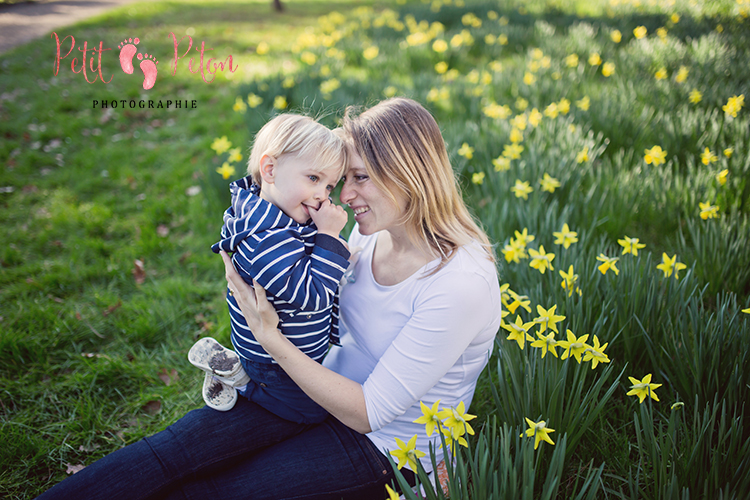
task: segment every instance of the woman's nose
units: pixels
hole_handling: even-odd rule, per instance
[[[340,200],[342,204],[349,204],[354,198],[354,193],[352,188],[351,190],[351,185],[345,181],[342,186],[340,194]]]

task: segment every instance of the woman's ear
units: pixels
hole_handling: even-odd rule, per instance
[[[275,169],[277,161],[274,157],[267,154],[263,154],[260,160],[260,167],[259,172],[263,183],[268,184],[273,184],[275,179]]]

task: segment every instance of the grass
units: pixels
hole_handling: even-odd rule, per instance
[[[54,39],[44,38],[0,56],[0,207],[3,246],[0,250],[0,439],[7,444],[0,452],[0,495],[10,498],[32,497],[65,477],[67,467],[84,464],[159,430],[200,404],[200,376],[186,361],[186,352],[199,335],[228,341],[221,263],[208,249],[215,240],[229,182],[216,172],[228,157],[211,151],[213,139],[226,136],[245,156],[251,135],[275,112],[274,99],[283,96],[292,110],[305,109],[333,126],[347,104],[371,104],[386,95],[405,95],[426,103],[439,121],[468,202],[498,247],[500,280],[529,302],[505,319],[533,322],[537,304],[565,316],[556,339],[564,341],[566,330],[608,343],[609,365],[545,356],[527,344],[523,352],[501,329],[490,367],[480,380],[472,411],[479,415],[479,433],[454,469],[454,498],[666,498],[683,494],[743,498],[750,487],[750,435],[747,430],[750,360],[743,347],[750,341],[750,271],[748,108],[729,118],[722,108],[732,96],[749,95],[747,2],[680,3],[621,1],[536,1],[528,2],[417,2],[370,9],[366,3],[338,2],[333,15],[330,2],[285,2],[288,10],[277,16],[267,2],[158,2],[131,5],[58,33],[114,48],[124,39],[139,36],[139,50],[159,55],[159,76],[153,89],[144,91],[139,76],[121,73],[113,50],[104,58],[104,73],[112,82],[89,84],[64,61],[54,77]],[[205,43],[220,61],[230,54],[239,70],[219,72],[210,85],[188,70],[186,56],[172,75],[172,33]],[[526,259],[505,261],[502,251],[523,228],[536,237],[527,247],[554,253],[553,268],[541,275]],[[94,100],[197,100],[197,109],[94,108]],[[492,161],[502,156],[519,114],[529,118],[536,107],[542,120],[522,130],[521,154],[498,171]],[[641,404],[628,395],[630,377],[641,379],[651,372],[660,400]],[[555,429],[556,447],[519,438],[527,417]],[[657,270],[663,252],[686,264],[678,280]],[[560,273],[573,266],[582,295],[566,293]],[[564,223],[577,233],[578,241],[566,249],[553,242]],[[648,245],[636,255],[624,254],[617,241],[627,235]],[[643,151],[658,145],[668,152],[664,165],[646,164]],[[618,258],[618,274],[598,271],[600,254]],[[718,207],[717,219],[702,220],[698,203],[707,201]],[[517,179],[534,188],[526,201],[511,194]],[[553,193],[539,189],[544,173],[560,181]],[[241,109],[250,93],[263,99],[258,107]],[[491,105],[507,106],[506,117],[489,117]],[[706,166],[700,157],[706,147],[718,156]],[[616,65],[613,76],[601,74],[604,61]],[[442,54],[432,49],[436,38],[449,44]],[[688,101],[692,88],[703,92],[700,103]],[[645,26],[649,35],[636,40],[633,29]],[[458,153],[464,142],[474,149],[472,157]],[[683,82],[677,79],[682,65],[690,70]],[[589,64],[591,53],[599,53],[602,63]],[[571,53],[578,55],[578,64],[565,64]],[[436,72],[438,62],[447,63],[447,73]],[[725,185],[715,175],[727,169]],[[505,309],[515,300],[507,291]],[[662,67],[668,78],[654,78]]]

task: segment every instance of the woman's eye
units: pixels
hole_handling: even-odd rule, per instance
[[[368,177],[366,176],[355,176],[355,180],[359,181],[360,182],[368,179]]]

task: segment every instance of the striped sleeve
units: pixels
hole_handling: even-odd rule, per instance
[[[246,281],[252,278],[264,287],[269,294],[290,304],[302,311],[315,311],[330,308],[333,304],[339,282],[349,263],[344,256],[316,244],[309,255],[305,250],[305,244],[298,231],[288,228],[267,232],[261,240],[252,248],[244,241],[239,244],[233,256],[236,268]]]

